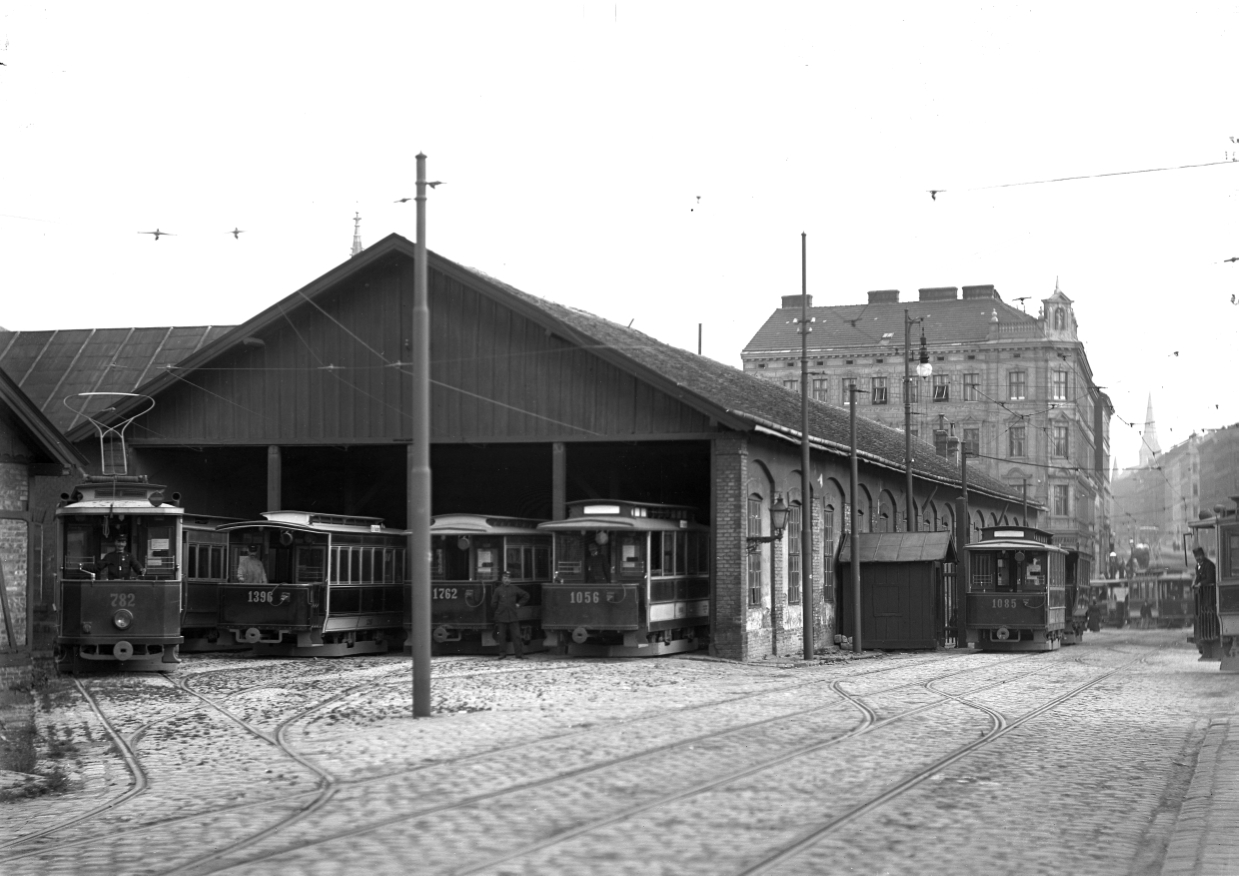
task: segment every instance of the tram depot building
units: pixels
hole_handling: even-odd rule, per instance
[[[811,511],[813,631],[817,645],[833,643],[841,588],[837,551],[855,501],[860,531],[904,531],[904,432],[858,416],[859,491],[850,496],[849,410],[827,402],[810,401],[811,493],[801,493],[801,394],[579,310],[541,299],[429,252],[432,514],[467,512],[562,520],[567,502],[583,499],[619,499],[689,505],[711,530],[711,654],[739,661],[801,652],[804,590],[799,561],[800,514]],[[130,470],[181,494],[186,512],[251,519],[276,508],[383,517],[389,526],[405,527],[411,434],[414,243],[392,234],[239,326],[0,332],[0,366],[31,418],[49,421],[72,445],[51,460],[61,466],[86,457],[85,472],[99,471],[100,442],[93,426],[62,403],[81,392],[134,392],[156,400],[126,431]],[[961,464],[914,440],[913,511],[919,530],[954,530]],[[969,527],[1036,522],[1042,506],[987,473],[968,470]],[[6,580],[9,594],[33,595],[32,609],[46,614],[54,556],[28,563],[25,580]],[[29,488],[40,476],[32,473],[25,488],[27,518],[48,518],[64,476],[44,478],[56,488]],[[770,505],[780,498],[792,508],[782,540],[750,544],[748,537],[771,535]],[[131,403],[89,396],[99,419],[114,422],[138,410]],[[52,534],[27,525],[25,555]],[[5,573],[23,547],[5,543]],[[5,508],[19,503],[6,476]]]

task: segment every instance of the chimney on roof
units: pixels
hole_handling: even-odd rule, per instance
[[[351,251],[351,256],[355,256],[361,253],[363,249],[360,236],[360,224],[361,218],[359,212],[354,217],[355,227]]]
[[[992,284],[985,285],[972,285],[963,287],[963,300],[986,299],[991,299],[1002,300]]]
[[[919,301],[934,301],[957,300],[958,296],[958,291],[957,287],[931,287],[919,289]]]
[[[802,308],[802,295],[798,295],[782,296],[782,302],[781,306],[783,309],[792,308]],[[810,294],[803,297],[807,299],[804,306],[813,307],[812,295]]]
[[[899,290],[895,289],[893,290],[877,290],[868,292],[868,302],[871,304],[886,303],[899,303]]]

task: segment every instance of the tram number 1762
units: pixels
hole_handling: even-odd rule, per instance
[[[458,599],[458,588],[437,587],[432,589],[432,598],[437,600],[442,599]]]

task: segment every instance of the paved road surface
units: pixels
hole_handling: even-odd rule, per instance
[[[69,791],[0,807],[0,871],[7,876],[77,874],[336,874],[352,869],[375,874],[749,874],[918,873],[1239,874],[1239,753],[1239,730],[1228,740],[1229,721],[1239,708],[1239,678],[1198,662],[1182,631],[1102,631],[1078,646],[1047,654],[983,654],[970,651],[883,655],[806,665],[798,660],[743,665],[693,657],[603,661],[536,655],[525,661],[436,657],[433,718],[411,719],[411,671],[408,659],[268,660],[231,656],[189,657],[174,676],[113,676],[55,682],[54,708],[39,715],[45,732],[77,748]]]

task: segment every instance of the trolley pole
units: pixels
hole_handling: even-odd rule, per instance
[[[914,532],[919,530],[913,508],[913,471],[910,427],[911,423],[911,408],[910,391],[911,379],[910,370],[911,348],[911,321],[908,308],[905,311],[904,383],[903,387],[904,405],[905,459],[905,531]]]
[[[409,451],[408,501],[408,559],[411,575],[411,636],[414,719],[431,715],[431,665],[430,512],[431,508],[430,431],[430,407],[428,275],[426,240],[426,156],[420,152],[416,157],[416,232],[412,326],[413,377],[412,398],[412,441]]]
[[[815,604],[812,573],[812,518],[814,505],[811,491],[809,424],[809,380],[807,346],[807,338],[812,329],[808,318],[806,234],[802,231],[802,313],[800,329],[802,342],[801,359],[801,405],[802,409],[801,474],[801,493],[802,497],[801,520],[802,635],[803,645],[803,660],[812,660],[814,651],[814,624]]]
[[[851,469],[850,486],[851,503],[850,510],[851,548],[852,553],[851,562],[854,630],[853,643],[853,652],[859,655],[862,651],[862,633],[861,582],[857,499],[859,492],[858,464],[856,430],[856,387],[853,383],[849,388],[850,428],[850,465]]]

